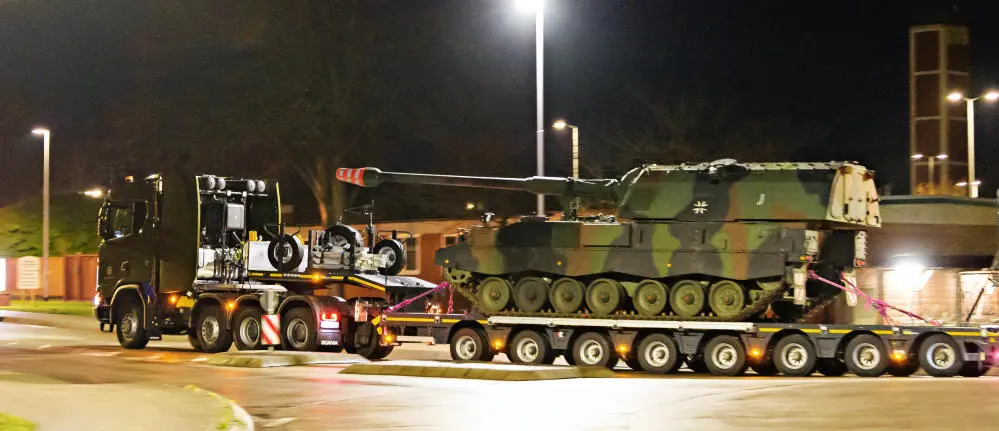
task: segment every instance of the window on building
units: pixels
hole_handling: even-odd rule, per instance
[[[450,235],[445,235],[444,238],[444,247],[456,245],[458,242],[458,236],[457,234],[454,234]]]
[[[408,273],[410,274],[419,272],[419,238],[414,236],[404,239],[404,243],[406,254],[406,261],[407,259],[406,267],[403,273]]]

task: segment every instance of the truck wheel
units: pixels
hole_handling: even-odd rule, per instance
[[[277,270],[283,272],[289,272],[297,269],[302,262],[303,257],[298,242],[292,235],[286,235],[281,236],[277,236],[271,240],[268,246],[267,254],[269,263]]]
[[[509,346],[508,356],[511,362],[523,364],[551,364],[555,358],[555,352],[550,346],[545,336],[532,329],[526,329],[517,333],[513,338]]]
[[[737,337],[729,335],[718,335],[711,339],[706,346],[704,352],[705,364],[710,372],[715,375],[724,376],[735,376],[743,374],[748,366],[745,355],[745,350],[741,342]]]
[[[920,346],[919,355],[919,361],[922,365],[922,369],[928,374],[935,377],[951,377],[957,375],[964,366],[964,360],[961,352],[953,338],[945,334],[934,334],[925,339]]]
[[[989,368],[984,366],[979,362],[970,362],[966,363],[959,373],[960,376],[965,377],[980,377],[988,372]]]
[[[305,307],[297,307],[290,310],[283,316],[281,328],[282,328],[281,338],[282,348],[286,350],[299,351],[315,351],[317,347],[317,339],[316,318],[310,308]]]
[[[754,371],[757,375],[762,376],[772,376],[777,375],[779,371],[771,359],[764,359],[759,362],[750,364],[750,369]]]
[[[709,371],[702,357],[696,356],[691,356],[685,359],[685,364],[689,370],[696,374],[701,374],[709,372]]]
[[[232,346],[232,333],[225,328],[226,316],[221,306],[212,304],[203,306],[198,312],[198,317],[195,328],[199,342],[204,352],[211,353],[225,352]]]
[[[343,248],[346,250],[354,251],[358,248],[363,247],[363,241],[362,236],[358,230],[350,226],[337,223],[329,227],[325,231],[325,241],[330,245]]]
[[[666,334],[660,333],[654,333],[646,336],[639,342],[637,351],[635,356],[641,369],[646,372],[663,374],[676,372],[682,363],[677,345],[673,338]]]
[[[120,305],[122,311],[118,312],[118,320],[115,325],[118,341],[123,348],[130,349],[142,349],[147,345],[149,338],[142,319],[143,313],[142,307],[140,303],[133,299],[128,299]]]
[[[200,342],[198,339],[196,334],[193,329],[188,329],[187,338],[189,343],[194,350],[199,352],[202,350]]]
[[[773,362],[777,369],[785,376],[802,377],[810,375],[814,370],[817,359],[815,347],[807,336],[800,334],[793,334],[781,338],[776,345],[773,354]]]
[[[609,338],[604,334],[597,332],[585,332],[575,339],[572,348],[572,355],[575,364],[586,366],[595,366],[611,368],[615,366],[618,361],[618,357],[613,349]]]
[[[918,359],[909,357],[905,362],[900,364],[896,363],[890,364],[888,368],[887,373],[895,377],[907,377],[912,375],[919,367]]]
[[[374,254],[385,256],[386,260],[386,266],[382,268],[378,268],[378,272],[383,275],[387,275],[392,276],[397,275],[407,266],[407,257],[403,245],[400,241],[392,239],[385,239],[380,241],[375,245]]]
[[[451,338],[450,347],[450,351],[452,359],[459,362],[480,361],[488,362],[493,359],[494,353],[491,351],[485,333],[480,329],[467,327],[458,330]]]
[[[844,352],[844,361],[848,369],[858,376],[865,377],[878,377],[885,373],[888,367],[888,353],[882,340],[874,335],[866,334],[861,334],[854,338],[848,343]]]
[[[261,317],[263,313],[261,309],[255,306],[241,307],[233,320],[234,331],[233,336],[237,350],[258,350],[263,349],[262,336]]]
[[[821,374],[828,377],[838,377],[844,375],[847,371],[846,365],[840,360],[832,358],[822,358],[817,361],[816,370]]]

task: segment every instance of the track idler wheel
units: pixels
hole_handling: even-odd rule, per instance
[[[500,312],[507,308],[511,302],[512,292],[512,287],[510,282],[504,278],[494,277],[488,277],[478,284],[478,297],[480,304],[481,311],[488,313],[493,313]]]
[[[593,314],[602,315],[606,315],[611,314],[619,309],[622,304],[625,293],[623,287],[616,281],[609,279],[597,279],[588,286],[586,294],[586,305]]]
[[[519,311],[528,312],[536,312],[541,310],[545,305],[548,300],[548,296],[549,282],[542,278],[536,277],[524,277],[517,282],[514,288],[513,301]]]
[[[667,287],[662,283],[655,280],[644,280],[636,286],[635,293],[633,299],[633,306],[639,315],[648,317],[657,316],[665,310],[668,300]]]
[[[680,317],[694,317],[698,315],[704,306],[705,300],[705,290],[703,284],[699,282],[691,280],[681,280],[674,285],[671,290],[669,302],[674,312]]]
[[[468,287],[468,283],[472,280],[472,272],[461,270],[454,268],[444,268],[444,277],[447,282],[453,286],[463,288]]]
[[[708,299],[709,305],[712,311],[717,317],[725,319],[732,319],[737,317],[746,304],[746,293],[742,286],[737,282],[730,280],[722,280],[711,285],[709,291]]]
[[[549,299],[554,309],[560,313],[574,313],[579,310],[583,303],[585,296],[585,286],[579,281],[569,278],[560,278],[553,283],[549,293]]]

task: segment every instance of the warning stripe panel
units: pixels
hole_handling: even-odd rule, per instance
[[[261,316],[261,326],[262,344],[267,345],[273,345],[280,344],[279,327],[280,327],[279,320],[279,315],[265,315]]]

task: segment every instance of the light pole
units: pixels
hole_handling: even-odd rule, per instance
[[[49,185],[50,138],[51,134],[50,130],[46,128],[36,128],[31,132],[35,135],[42,136],[43,140],[43,204],[42,251],[41,273],[42,293],[44,299],[48,300],[48,286],[49,282],[48,271],[49,267],[48,263],[49,247],[49,198],[50,198]]]
[[[536,176],[544,176],[544,139],[543,96],[543,56],[544,34],[543,30],[544,4],[543,0],[518,0],[517,5],[520,10],[526,12],[533,12],[535,16],[536,40],[536,84],[537,113],[536,124]],[[545,216],[544,204],[545,205],[544,195],[538,194],[537,199],[537,216]]]
[[[935,160],[946,160],[949,156],[945,154],[939,154],[936,156],[928,158],[928,175],[930,187],[930,193],[935,195],[937,186],[934,174]],[[913,168],[919,165],[921,160],[926,157],[922,153],[917,153],[910,156],[910,157],[913,162]]]
[[[961,92],[952,92],[946,98],[952,102],[957,102],[964,100],[966,104],[967,145],[968,159],[967,165],[968,169],[968,178],[967,183],[969,191],[969,197],[974,198],[978,198],[978,187],[980,183],[975,176],[975,146],[974,113],[974,102],[981,99],[991,102],[999,100],[999,92],[995,91],[990,91],[982,96],[974,98],[965,98]]]
[[[571,158],[572,166],[572,178],[579,179],[579,132],[578,127],[567,123],[565,120],[558,120],[553,124],[553,128],[557,130],[563,130],[568,127],[571,131],[572,137],[572,154]],[[578,196],[571,201],[572,206],[568,209],[572,218],[576,217],[578,211],[580,200]]]

